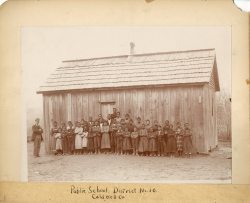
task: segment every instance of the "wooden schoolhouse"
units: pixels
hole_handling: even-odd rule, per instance
[[[187,122],[189,123],[193,133],[193,147],[196,152],[206,153],[217,146],[216,102],[216,92],[220,90],[216,59],[215,49],[191,50],[185,51],[133,54],[133,46],[129,55],[111,56],[107,57],[62,61],[62,63],[40,88],[37,92],[43,95],[44,136],[46,152],[49,153],[52,151],[50,131],[53,121],[57,121],[58,123],[70,121],[74,122],[82,119],[97,118],[98,114],[102,114],[104,118],[116,107],[120,112],[123,118],[127,112],[134,121],[138,115],[144,120],[148,119],[153,123],[155,119],[162,125],[166,119],[175,124],[178,120],[183,124]]]

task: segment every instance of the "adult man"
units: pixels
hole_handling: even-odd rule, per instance
[[[114,119],[116,118],[117,114],[117,109],[115,108],[113,108],[113,113],[111,114],[111,118]]]
[[[34,141],[34,151],[33,153],[34,157],[40,157],[39,153],[40,151],[41,140],[42,142],[43,140],[42,136],[43,130],[39,124],[39,118],[36,118],[35,121],[35,125],[32,126],[32,141]]]

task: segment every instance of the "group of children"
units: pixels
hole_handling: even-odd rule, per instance
[[[71,154],[94,154],[103,153],[128,154],[150,156],[173,156],[176,154],[180,156],[184,154],[190,156],[192,152],[192,133],[188,123],[185,123],[183,128],[178,121],[174,130],[173,125],[166,121],[163,128],[156,120],[152,126],[149,120],[142,122],[141,118],[138,116],[135,123],[127,113],[124,118],[121,118],[119,112],[108,115],[107,120],[103,119],[101,113],[99,116],[94,122],[91,117],[89,121],[82,119],[81,122],[76,121],[74,127],[72,122],[68,121],[68,126],[64,123],[59,127],[56,121],[54,121],[51,131],[51,135],[55,141],[56,155]]]

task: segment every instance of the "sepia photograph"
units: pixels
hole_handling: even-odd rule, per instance
[[[25,139],[27,139],[27,160],[28,182],[114,182],[165,183],[232,183],[231,102],[231,58],[232,54],[231,41],[231,26],[169,26],[155,27],[136,26],[120,27],[110,26],[96,27],[92,26],[78,27],[23,27],[21,34],[22,85],[25,114],[23,117],[25,125]]]

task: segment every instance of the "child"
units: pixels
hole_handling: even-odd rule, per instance
[[[164,133],[161,126],[159,124],[158,129],[157,133],[156,131],[157,135],[157,142],[158,152],[158,156],[164,156],[166,151],[166,144],[165,140]]]
[[[87,149],[89,154],[95,153],[94,152],[94,139],[92,131],[92,126],[93,128],[92,124],[90,125],[89,126],[89,130],[87,138]]]
[[[151,128],[150,120],[148,118],[146,121],[145,128],[149,133],[149,129]]]
[[[169,128],[170,124],[169,126],[169,121],[167,120],[166,119],[165,124],[163,128],[164,135],[165,139],[165,143],[169,142],[168,141],[168,132]]]
[[[142,126],[142,124],[141,117],[138,116],[136,121],[134,125],[136,126],[137,130],[140,130]]]
[[[184,126],[183,141],[183,148],[185,155],[189,154],[187,155],[191,156],[192,148],[192,133],[188,123],[185,123]]]
[[[125,121],[126,120],[122,118],[120,124],[121,125],[123,130],[125,130],[126,125]]]
[[[142,124],[142,126],[140,130],[139,131],[139,144],[138,151],[140,154],[141,155],[147,155],[148,153],[148,133],[146,129],[145,128],[145,124]]]
[[[157,149],[156,144],[156,137],[157,139],[156,134],[157,136],[156,132],[153,131],[153,127],[152,126],[149,130],[148,136],[148,140],[149,150],[150,156],[156,156]]]
[[[116,114],[116,118],[115,119],[117,123],[120,123],[121,121],[120,112],[117,112]]]
[[[183,128],[182,130],[180,122],[177,122],[177,126],[175,132],[176,137],[177,151],[179,156],[182,156],[183,152]]]
[[[76,127],[74,132],[75,134],[75,154],[79,155],[80,153],[81,155],[82,143],[82,137],[81,137],[83,132],[83,128],[81,126],[80,122],[77,122]]]
[[[109,130],[109,126],[107,121],[105,120],[101,129],[102,136],[101,141],[101,148],[105,154],[110,150],[110,143]]]
[[[123,139],[123,133],[122,126],[119,126],[117,131],[116,134],[116,154],[122,154]]]
[[[174,155],[176,151],[176,142],[175,133],[173,129],[173,125],[171,123],[169,127],[168,134],[166,135],[168,135],[167,150],[167,155],[170,155],[171,157],[174,156]]]
[[[154,124],[152,127],[154,132],[158,131],[158,127],[159,125],[157,119],[156,121],[155,119]]]
[[[129,132],[131,132],[131,134],[134,130],[135,124],[134,126],[134,122],[131,118],[129,122],[127,125]]]
[[[116,120],[113,120],[112,124],[111,122],[110,131],[110,141],[111,149],[111,153],[115,153],[116,149],[116,133],[118,129],[117,127]]]
[[[93,127],[92,128],[92,133],[94,141],[94,144],[95,154],[100,153],[101,137],[101,129],[99,125],[98,121],[95,121],[95,123]]]
[[[127,126],[129,125],[127,124],[129,124],[131,119],[130,118],[129,114],[126,114],[125,116],[125,120],[124,121]]]
[[[62,132],[61,128],[58,128],[58,132],[55,134],[56,144],[56,151],[55,155],[62,155],[63,151],[62,153],[62,137],[61,132]]]
[[[87,127],[84,127],[82,135],[81,134],[82,140],[82,152],[83,154],[87,152],[87,146],[88,138],[88,134]]]
[[[61,131],[62,135],[62,145],[63,155],[67,154],[68,152],[68,140],[67,131],[66,124],[64,123],[62,123],[62,133]]]
[[[133,151],[133,155],[138,155],[138,143],[139,139],[138,135],[139,137],[138,131],[136,127],[134,127],[134,131],[131,133],[132,147]]]
[[[73,154],[75,148],[75,144],[74,140],[75,142],[75,137],[73,125],[71,121],[68,121],[67,133],[68,147],[68,152],[71,154]]]
[[[125,127],[125,130],[123,134],[123,154],[127,154],[125,155],[129,154],[129,152],[131,149],[130,133],[128,130],[128,127]]]

